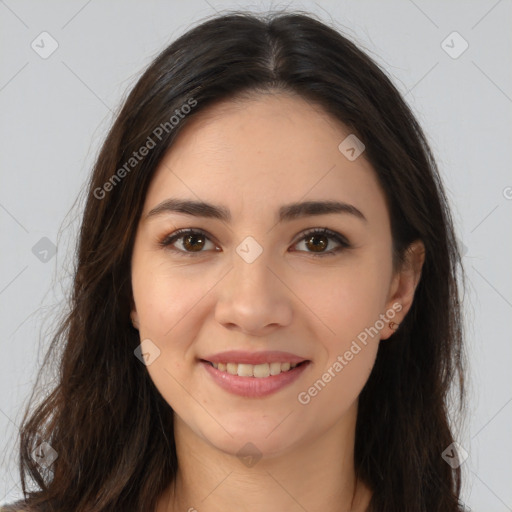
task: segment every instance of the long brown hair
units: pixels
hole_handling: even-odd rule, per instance
[[[363,52],[337,30],[301,12],[258,15],[238,11],[208,19],[173,42],[149,66],[126,99],[102,147],[92,173],[77,246],[76,267],[69,312],[53,339],[44,364],[59,363],[58,383],[33,411],[26,410],[20,434],[20,474],[26,503],[34,510],[66,512],[153,511],[159,496],[176,476],[177,462],[173,431],[173,412],[154,386],[144,365],[133,354],[141,340],[130,322],[131,297],[130,262],[136,228],[152,174],[184,125],[212,103],[246,93],[275,89],[294,93],[318,105],[348,127],[366,145],[365,156],[372,165],[388,200],[395,256],[400,263],[409,243],[421,238],[427,253],[412,307],[392,339],[380,344],[374,368],[360,396],[356,429],[355,466],[357,474],[373,491],[369,512],[457,512],[461,485],[460,466],[452,469],[441,454],[454,441],[448,415],[449,390],[457,383],[459,412],[464,410],[464,351],[459,296],[462,266],[451,217],[435,161],[420,126],[387,75]],[[48,470],[35,462],[31,452],[44,440],[59,455]]]

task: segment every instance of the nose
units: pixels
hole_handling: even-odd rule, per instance
[[[233,259],[233,267],[218,285],[218,298],[215,311],[215,319],[225,327],[234,330],[238,330],[245,334],[256,336],[266,336],[276,329],[284,327],[291,323],[293,315],[293,294],[286,284],[286,277],[272,267],[266,250],[254,261],[249,263],[235,253]]]

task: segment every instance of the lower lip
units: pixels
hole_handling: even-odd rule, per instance
[[[200,362],[218,385],[225,390],[237,395],[247,397],[264,397],[276,392],[294,382],[305,370],[309,365],[310,361],[305,362],[285,372],[272,376],[260,378],[254,377],[241,377],[237,375],[233,375],[215,368],[208,362],[202,361]]]

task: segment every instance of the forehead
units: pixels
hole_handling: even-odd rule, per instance
[[[325,112],[321,107],[298,96],[282,93],[268,93],[237,100],[220,102],[200,112],[184,126],[157,170],[147,193],[145,212],[169,196],[194,199],[241,206],[274,203],[278,206],[284,202],[317,199],[339,199],[362,205],[371,203],[378,209],[386,209],[384,198],[373,169],[363,154],[352,162],[337,147],[351,133],[341,122]],[[250,207],[244,210],[250,214]]]

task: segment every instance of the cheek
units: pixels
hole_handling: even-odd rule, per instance
[[[208,272],[199,271],[192,265],[171,265],[166,261],[153,255],[145,257],[134,258],[132,269],[132,282],[133,294],[139,320],[139,332],[141,340],[149,339],[159,349],[159,355],[147,368],[151,378],[158,389],[172,407],[178,406],[185,398],[181,385],[185,385],[187,389],[193,389],[189,383],[193,383],[197,369],[195,347],[194,343],[202,326],[207,320],[207,316],[211,311],[211,291],[223,276],[216,271]]]
[[[375,288],[379,285],[374,275],[368,274],[363,275],[339,273],[337,278],[329,280],[329,284],[315,287],[315,292],[310,295],[312,308],[322,321],[316,331],[317,359],[309,380],[301,391],[299,398],[300,404],[306,404],[308,414],[313,416],[322,415],[325,422],[332,424],[348,411],[357,399],[368,379],[374,366],[380,340],[379,331],[375,326],[381,312],[382,302],[376,298]]]
[[[134,259],[132,275],[133,294],[139,320],[139,332],[141,340],[149,339],[158,348],[159,354],[147,367],[151,380],[167,402],[174,409],[181,410],[187,402],[181,386],[189,387],[188,380],[192,378],[190,371],[192,353],[189,349],[200,322],[195,321],[201,304],[200,299],[208,288],[204,281],[191,279],[177,269],[170,269],[161,264],[155,264],[155,260]]]
[[[351,264],[329,269],[320,276],[310,277],[304,274],[296,282],[297,295],[303,299],[305,304],[322,325],[330,345],[343,344],[354,337],[364,329],[374,325],[385,305],[388,290],[387,283],[387,273],[375,263],[354,260]]]
[[[163,342],[168,338],[176,339],[176,333],[182,329],[188,322],[183,322],[189,314],[193,313],[211,285],[207,274],[199,279],[192,279],[185,268],[168,268],[165,263],[151,262],[149,257],[145,262],[143,258],[134,261],[132,276],[132,284],[134,300],[139,318],[141,336],[158,339]]]
[[[303,278],[297,295],[309,298],[305,302],[318,320],[316,330],[318,363],[315,367],[311,386],[317,378],[321,381],[312,391],[312,395],[319,394],[318,404],[328,405],[329,400],[333,400],[342,408],[353,402],[363,387],[373,368],[379,344],[381,323],[377,323],[383,310],[387,291],[386,285],[387,273],[384,268],[375,262],[362,261],[358,263],[333,269],[321,279],[310,280]]]

